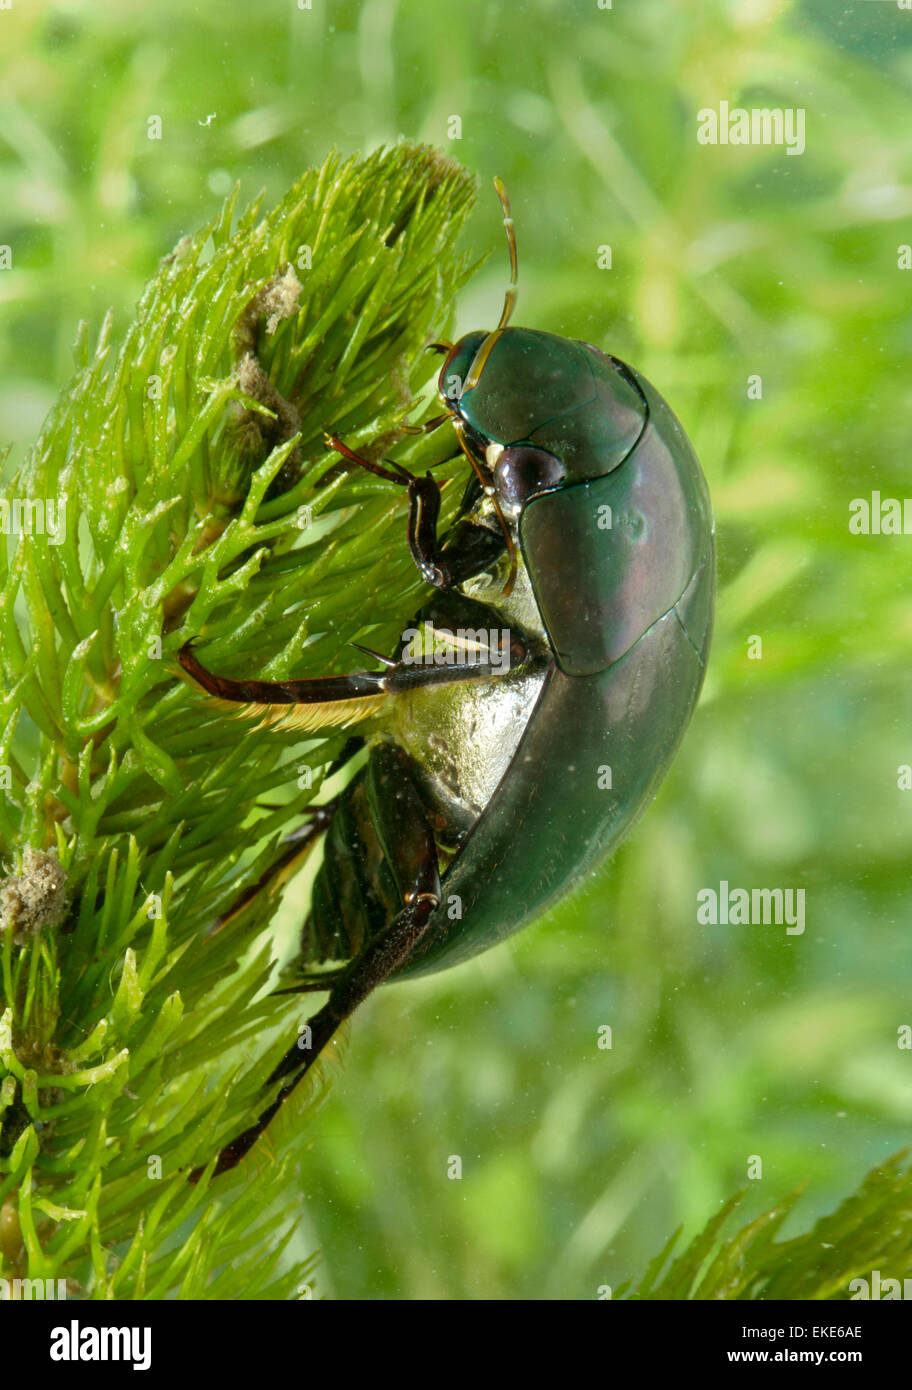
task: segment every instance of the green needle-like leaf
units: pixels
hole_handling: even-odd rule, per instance
[[[302,1011],[299,1002],[269,996],[275,968],[269,925],[281,893],[264,890],[213,937],[206,930],[261,879],[319,785],[340,741],[256,731],[210,713],[176,675],[174,654],[189,637],[202,637],[212,664],[239,674],[316,674],[345,668],[352,639],[405,618],[418,582],[402,542],[403,500],[391,487],[366,487],[325,448],[324,431],[337,431],[355,446],[426,462],[454,453],[451,431],[423,439],[401,434],[402,420],[419,415],[435,359],[424,350],[448,331],[451,304],[470,269],[455,244],[474,197],[474,179],[435,150],[404,144],[363,159],[334,157],[303,175],[275,209],[258,220],[257,203],[235,218],[236,190],[213,220],[162,260],[116,355],[108,319],[93,352],[84,326],[78,331],[77,372],[3,496],[32,519],[0,543],[0,955],[0,1276],[66,1278],[79,1297],[298,1297],[311,1265],[287,1253],[295,1222],[293,1162],[307,1140],[303,1120],[320,1087],[312,1086],[233,1180],[193,1187],[186,1176],[265,1108],[265,1081]],[[306,789],[298,783],[302,760],[313,773]]]

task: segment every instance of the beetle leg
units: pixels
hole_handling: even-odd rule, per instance
[[[353,451],[335,434],[325,433],[324,438],[327,447],[385,480],[402,485],[407,485],[414,480],[414,475],[394,460],[385,460],[391,466],[388,468]]]
[[[339,770],[365,746],[365,738],[360,735],[353,735],[346,740],[337,756],[330,764],[327,770],[326,776],[331,777]]]
[[[286,837],[282,853],[254,885],[244,891],[206,933],[207,938],[214,935],[264,891],[274,883],[279,886],[296,872],[300,862],[306,857],[319,835],[327,830],[338,806],[338,797],[332,801],[311,807],[307,819]],[[331,777],[364,747],[364,737],[352,736],[345,742],[338,755],[328,767],[326,776]],[[278,811],[283,808],[259,802],[257,806]],[[318,988],[304,984],[303,988]]]
[[[487,569],[510,545],[508,528],[502,518],[500,535],[486,527],[468,523],[453,531],[445,552],[438,541],[437,530],[441,498],[440,486],[429,472],[418,478],[393,460],[385,460],[386,467],[355,453],[336,435],[326,434],[327,446],[381,478],[407,487],[409,503],[408,540],[410,552],[425,582],[437,588],[451,588]],[[406,432],[421,433],[436,428],[451,416],[447,412],[422,426],[402,426]],[[508,587],[512,587],[512,571]]]
[[[215,706],[274,727],[312,732],[332,727],[348,727],[380,713],[388,697],[388,691],[382,674],[359,673],[343,676],[279,681],[255,680],[241,681],[221,676],[204,667],[194,655],[192,638],[179,651],[178,658],[184,677],[207,693]]]
[[[310,813],[302,824],[285,837],[283,848],[277,859],[264,873],[256,883],[242,892],[225,912],[219,916],[205,934],[207,938],[213,936],[272,885],[280,886],[295,872],[312,847],[319,835],[327,830],[338,806],[338,797],[332,801],[308,808]],[[326,776],[331,777],[364,747],[364,739],[360,736],[351,736],[343,745],[338,755],[328,767]],[[271,810],[282,810],[281,805],[258,802],[256,807]]]
[[[414,425],[407,423],[402,423],[399,427],[404,433],[415,434],[423,434],[432,432],[448,421],[453,419],[449,411],[446,411],[419,425]]]
[[[455,452],[446,456],[441,459],[432,461],[427,464],[428,469],[438,468],[457,459],[464,459],[464,452],[460,449]]]
[[[302,976],[295,985],[287,986],[271,991],[271,996],[278,996],[310,993],[327,992],[338,982],[345,970],[345,965],[335,968]]]
[[[377,934],[335,980],[327,1003],[308,1021],[307,1046],[302,1049],[300,1035],[270,1075],[267,1084],[288,1078],[268,1108],[258,1118],[256,1122],[219,1151],[213,1177],[233,1168],[255,1144],[283,1104],[318,1059],[338,1029],[377,986],[383,983],[412,953],[423,937],[429,920],[442,899],[435,839],[414,782],[409,756],[393,743],[382,743],[374,751],[369,767],[368,789],[372,811],[377,817],[377,830],[404,903],[402,910]],[[189,1181],[196,1182],[204,1170],[203,1166],[192,1171]]]
[[[271,681],[253,679],[241,681],[218,675],[202,666],[194,654],[192,639],[177,654],[185,678],[209,695],[212,707],[227,710],[243,718],[258,719],[261,727],[318,732],[330,727],[346,727],[383,714],[388,701],[404,690],[503,673],[503,664],[493,661],[483,649],[455,665],[420,664],[397,660],[382,672]],[[515,668],[530,655],[529,643],[513,629],[510,634],[510,663]]]
[[[472,522],[461,522],[451,531],[444,548],[438,540],[437,529],[441,498],[440,486],[428,473],[423,478],[414,478],[408,485],[409,504],[408,541],[410,552],[425,582],[437,588],[451,588],[488,569],[505,550],[504,535]]]
[[[256,883],[246,888],[205,934],[207,938],[214,936],[264,892],[271,887],[279,887],[297,871],[319,837],[328,828],[338,803],[332,801],[312,808],[312,815],[286,837],[280,855],[264,872]]]

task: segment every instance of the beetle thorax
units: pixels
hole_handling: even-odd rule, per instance
[[[503,515],[515,547],[516,569],[513,587],[508,595],[503,593],[510,571],[510,559],[505,553],[490,569],[463,582],[458,588],[466,597],[482,602],[502,615],[505,627],[514,627],[538,639],[547,647],[547,636],[519,543],[517,516]],[[500,531],[500,525],[492,494],[485,494],[467,516],[494,531]]]

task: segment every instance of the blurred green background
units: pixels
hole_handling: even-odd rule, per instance
[[[0,9],[0,243],[13,246],[13,268],[0,271],[0,439],[15,441],[17,461],[67,377],[77,320],[99,321],[109,304],[122,331],[145,280],[177,238],[211,216],[235,180],[273,200],[332,147],[365,151],[404,135],[437,143],[480,175],[481,196],[466,245],[492,254],[459,306],[458,330],[490,325],[499,311],[507,263],[491,176],[506,180],[518,229],[522,285],[518,322],[586,339],[632,362],[661,387],[692,437],[710,482],[717,518],[720,576],[717,634],[704,698],[669,780],[630,842],[573,903],[478,961],[435,979],[388,989],[362,1009],[330,1098],[316,1120],[301,1201],[305,1232],[322,1253],[318,1292],[339,1298],[597,1298],[599,1286],[637,1277],[679,1223],[692,1234],[746,1178],[750,1155],[763,1158],[763,1178],[748,1183],[751,1213],[805,1182],[808,1192],[785,1234],[807,1226],[912,1134],[912,1054],[897,1049],[897,1028],[912,1023],[912,955],[909,948],[912,793],[897,788],[898,767],[912,761],[912,536],[851,536],[847,522],[853,497],[912,495],[912,271],[899,269],[900,247],[912,242],[912,14],[890,1],[623,0],[427,3],[416,0],[221,1],[220,5],[73,0]],[[734,886],[805,888],[808,930],[697,925],[695,893],[724,879]],[[697,110],[719,104],[805,108],[807,151],[697,144]],[[748,637],[762,636],[762,660],[748,660]],[[151,115],[161,116],[163,139],[146,138]],[[762,377],[762,400],[747,399],[752,374]],[[612,1050],[597,1047],[602,1024],[613,1028]],[[462,1157],[462,1180],[447,1178],[451,1155]],[[612,246],[612,270],[597,266],[602,245]]]

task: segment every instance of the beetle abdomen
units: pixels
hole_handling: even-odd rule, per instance
[[[696,703],[704,672],[705,634],[701,653],[675,607],[663,617],[620,660],[597,676],[579,679],[552,668],[518,750],[511,775],[503,780],[445,878],[446,901],[459,900],[462,919],[454,923],[441,908],[431,918],[422,946],[399,974],[416,975],[449,967],[485,950],[558,902],[584,876],[615,849],[645,809],[668,770]],[[712,587],[712,562],[710,557],[697,574],[689,611],[705,612]],[[533,855],[516,854],[517,841],[536,846]]]

